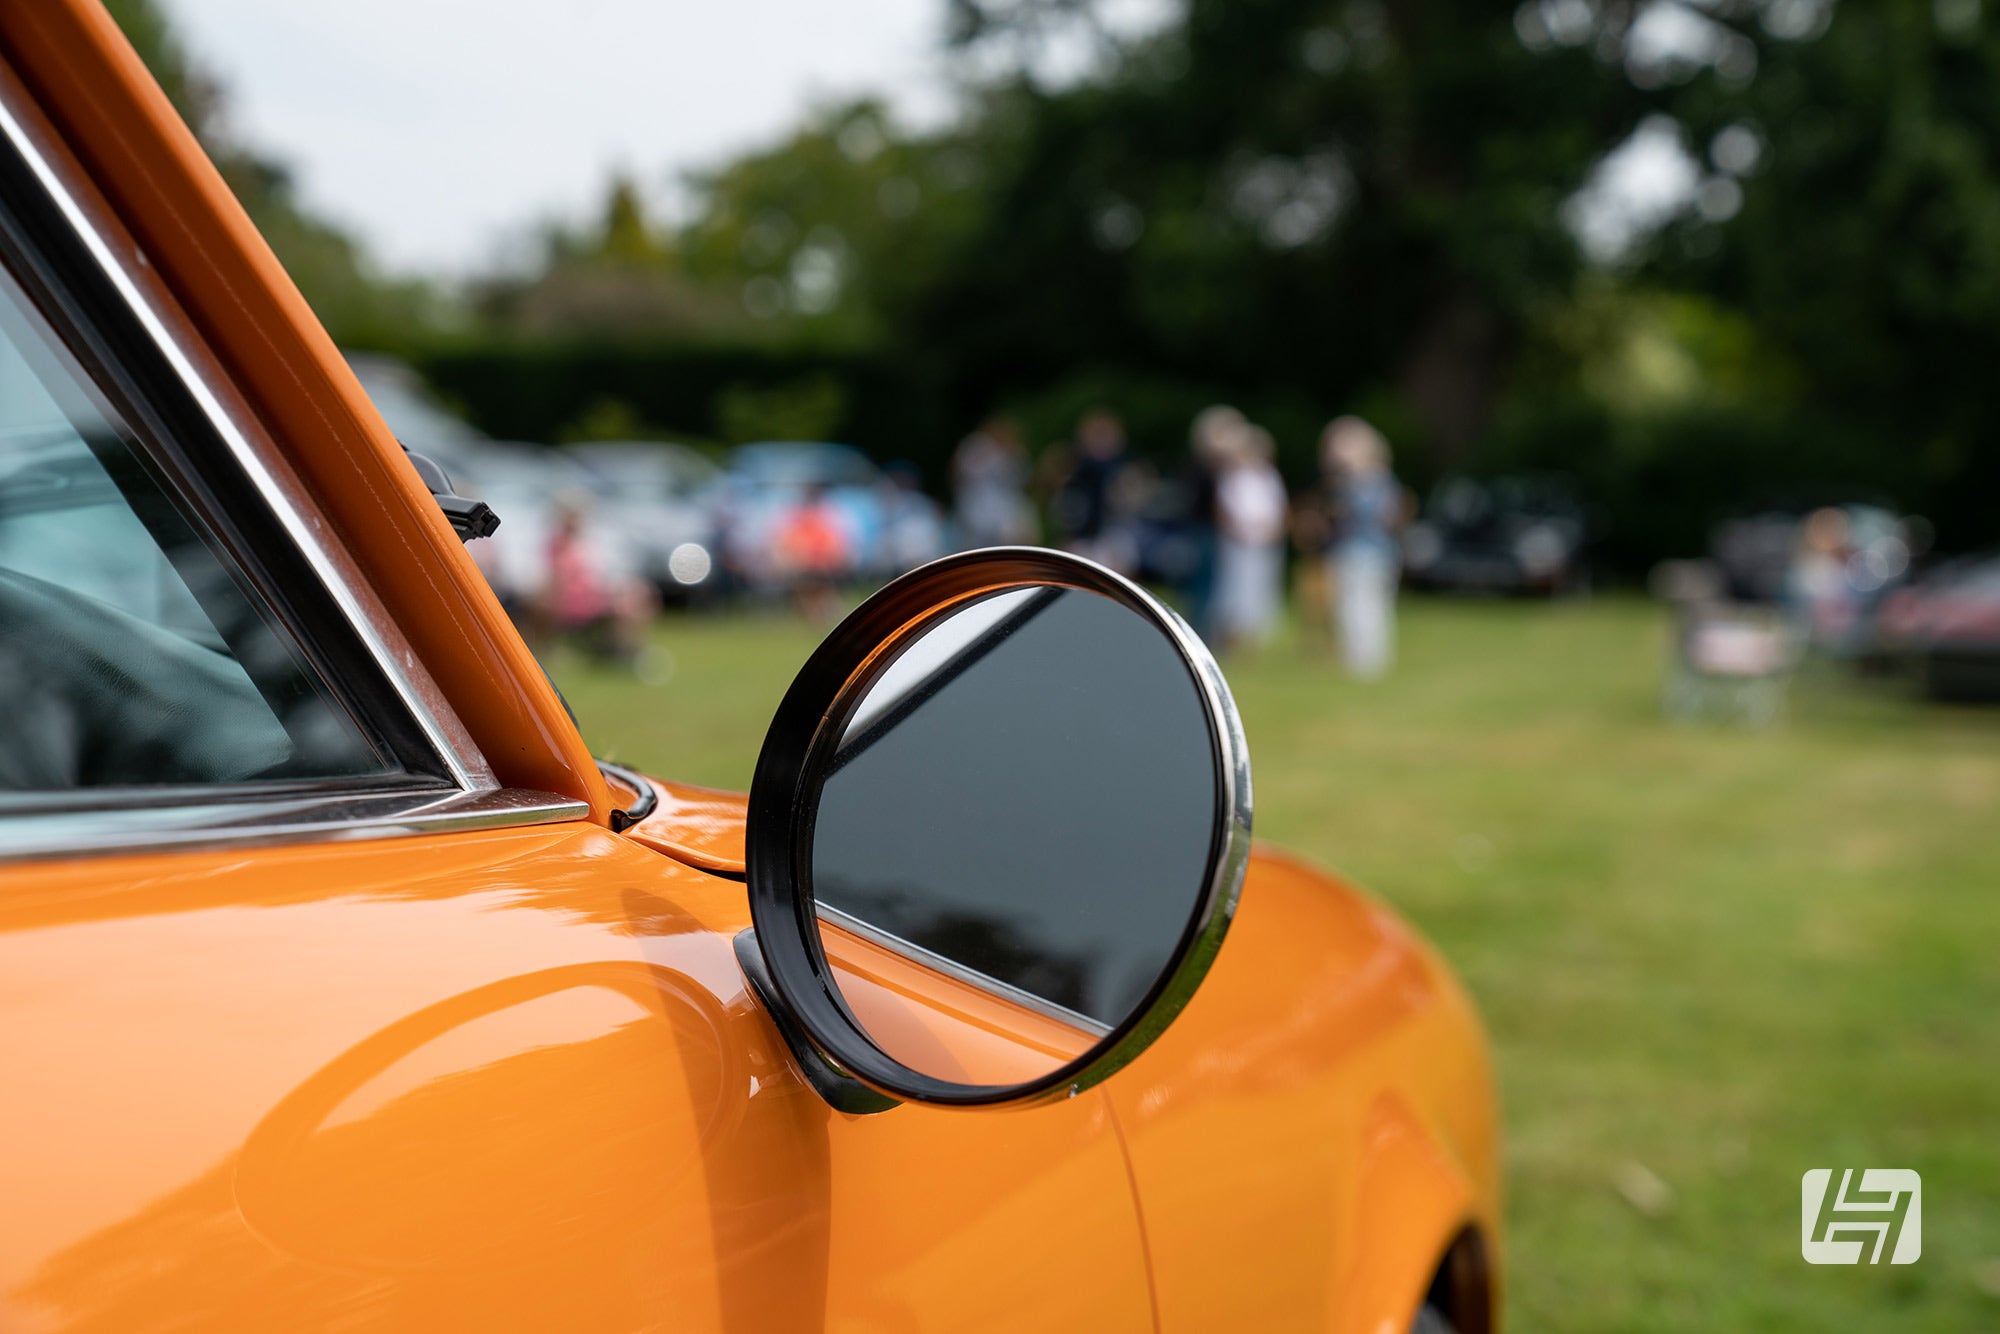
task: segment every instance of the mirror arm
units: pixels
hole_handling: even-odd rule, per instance
[[[462,543],[492,535],[500,524],[500,518],[484,501],[457,494],[453,484],[441,466],[428,456],[412,450],[404,443],[405,453]]]
[[[884,1112],[901,1104],[840,1070],[817,1049],[780,999],[752,927],[734,937],[734,951],[753,995],[774,1024],[805,1080],[832,1109],[855,1116]]]

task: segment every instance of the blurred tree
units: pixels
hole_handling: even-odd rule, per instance
[[[901,312],[937,271],[942,253],[972,228],[969,204],[981,160],[958,135],[911,136],[902,132],[879,101],[866,100],[825,109],[783,143],[690,179],[694,217],[680,237],[689,272],[704,281],[733,289],[746,316],[811,343],[831,347],[875,346],[902,334]]]
[[[847,411],[847,393],[838,379],[822,373],[792,382],[766,387],[738,383],[725,386],[716,397],[715,416],[725,443],[737,444],[761,441],[820,441],[833,439]]]
[[[312,215],[298,200],[294,183],[286,167],[243,146],[228,132],[225,98],[220,88],[185,52],[156,0],[107,0],[108,10],[202,144],[321,321],[342,346],[403,349],[436,327],[443,315],[435,293],[423,282],[387,279],[372,266],[356,241],[341,229]]]
[[[1930,509],[1950,543],[1994,540],[2000,413],[1985,391],[2000,345],[2000,25],[1974,0],[1183,0],[1142,36],[1118,25],[1114,0],[940,0],[966,92],[954,127],[913,135],[872,100],[823,107],[783,141],[688,179],[682,220],[651,218],[639,180],[615,177],[589,223],[547,229],[528,269],[478,285],[472,336],[456,347],[489,424],[524,415],[553,432],[611,394],[645,420],[716,436],[849,434],[940,470],[956,428],[1004,405],[1052,439],[1082,405],[1108,401],[1126,411],[1141,447],[1180,451],[1188,415],[1217,397],[1238,400],[1277,429],[1288,468],[1309,470],[1315,422],[1357,408],[1387,426],[1414,481],[1456,468],[1558,467],[1585,479],[1638,560],[1698,545],[1706,516],[1771,481],[1839,482]],[[302,208],[283,169],[232,142],[217,91],[179,47],[155,0],[112,0],[113,10],[330,328],[346,343],[396,347],[439,330],[439,306],[424,287],[382,281],[350,238]],[[1613,164],[1649,137],[1685,185],[1644,217],[1593,219]]]
[[[489,278],[475,285],[472,305],[487,333],[514,337],[607,340],[741,336],[751,331],[727,293],[688,274],[675,238],[649,220],[637,183],[620,174],[610,181],[598,221],[579,227],[552,226],[544,230],[539,259],[524,272]]]
[[[628,177],[621,175],[614,178],[606,205],[602,233],[596,248],[602,257],[616,262],[635,265],[658,264],[671,258],[671,250],[649,223],[636,184]]]
[[[2000,531],[2000,402],[1991,391],[2000,358],[2000,24],[1975,0],[1882,4],[1773,1],[1716,5],[1705,17],[1754,54],[1754,76],[1737,78],[1711,65],[1676,90],[1673,108],[1700,158],[1702,182],[1686,216],[1659,237],[1645,260],[1659,278],[1710,293],[1746,316],[1799,370],[1805,404],[1822,419],[1866,426],[1878,442],[1854,479],[1932,509],[1947,543],[1991,542]]]
[[[1571,287],[1583,263],[1560,206],[1657,102],[1595,46],[1525,45],[1511,7],[1489,3],[1376,4],[1373,0],[1189,0],[1180,19],[1104,58],[1103,74],[1053,91],[1020,67],[992,87],[981,123],[990,175],[974,229],[912,311],[911,343],[968,369],[970,398],[1001,384],[1052,380],[1085,366],[1145,366],[1235,387],[1233,392],[1302,387],[1331,407],[1391,388],[1440,464],[1464,462],[1481,436],[1542,306]],[[1032,52],[1022,34],[1040,25],[1086,23],[1086,6],[1045,0],[952,0],[961,40]],[[1604,25],[1630,24],[1632,6],[1599,6]]]
[[[591,401],[577,417],[556,433],[557,443],[612,441],[668,440],[673,434],[646,423],[635,407],[628,400],[608,395],[601,395]]]

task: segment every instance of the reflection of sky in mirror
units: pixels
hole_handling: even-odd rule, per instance
[[[1005,592],[965,606],[928,630],[910,646],[870,688],[843,733],[843,740],[856,734],[928,678],[954,656],[1022,605],[1039,590],[1031,587]]]

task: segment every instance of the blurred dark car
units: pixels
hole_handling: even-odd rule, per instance
[[[1802,528],[1808,516],[1818,509],[1837,509],[1846,517],[1851,555],[1849,577],[1857,595],[1870,602],[1878,598],[1907,574],[1917,542],[1913,542],[1909,522],[1883,505],[1865,502],[1822,503],[1803,496],[1763,502],[1717,524],[1710,537],[1711,554],[1723,576],[1727,595],[1740,602],[1777,603],[1787,600],[1791,572],[1799,550]]]
[[[724,564],[731,578],[754,592],[783,587],[793,575],[783,564],[781,533],[788,519],[807,498],[817,495],[836,515],[843,551],[842,566],[833,573],[840,579],[887,579],[921,561],[913,560],[913,545],[901,535],[926,525],[942,539],[943,518],[934,501],[892,480],[883,470],[852,446],[821,442],[762,442],[741,446],[730,454],[717,495],[717,524]]]
[[[1517,475],[1484,480],[1453,476],[1438,484],[1403,537],[1404,580],[1414,587],[1466,593],[1551,595],[1586,591],[1588,584],[1586,512],[1566,478],[1542,475]]]
[[[605,530],[616,533],[637,574],[650,582],[665,601],[688,601],[717,588],[718,512],[721,500],[722,468],[699,451],[686,445],[649,441],[600,441],[568,445],[563,452],[582,464],[591,481],[599,521]]]
[[[1915,665],[1927,694],[1937,699],[2000,702],[2000,552],[1943,563],[1916,581],[1893,591],[1884,599],[1877,620],[1878,643],[1882,654]]]
[[[1880,619],[1888,598],[1904,583],[1929,542],[1929,525],[1917,516],[1903,516],[1882,504],[1866,501],[1823,503],[1806,488],[1750,507],[1719,523],[1711,533],[1710,552],[1726,597],[1738,602],[1783,606],[1812,637],[1816,649],[1873,671],[1898,655],[1885,644]],[[1805,563],[1809,523],[1817,513],[1836,517],[1832,568],[1827,551],[1814,552],[1815,569]]]

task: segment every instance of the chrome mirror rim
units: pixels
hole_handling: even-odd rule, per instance
[[[964,552],[935,561],[890,583],[858,607],[815,649],[774,714],[751,784],[746,835],[746,878],[756,942],[767,972],[760,990],[787,1011],[782,1031],[803,1033],[818,1061],[889,1098],[958,1106],[997,1106],[1071,1096],[1119,1071],[1153,1043],[1187,1004],[1211,967],[1234,915],[1248,863],[1252,812],[1249,756],[1241,721],[1220,667],[1206,646],[1181,617],[1132,581],[1084,557],[1044,548],[1004,547]],[[1169,966],[1141,1004],[1085,1055],[1037,1079],[1009,1085],[962,1084],[925,1075],[895,1060],[871,1042],[839,991],[821,945],[811,879],[813,776],[823,764],[866,688],[917,635],[966,602],[1008,589],[1039,585],[1100,593],[1153,623],[1178,652],[1204,706],[1215,765],[1216,808],[1204,883]]]

